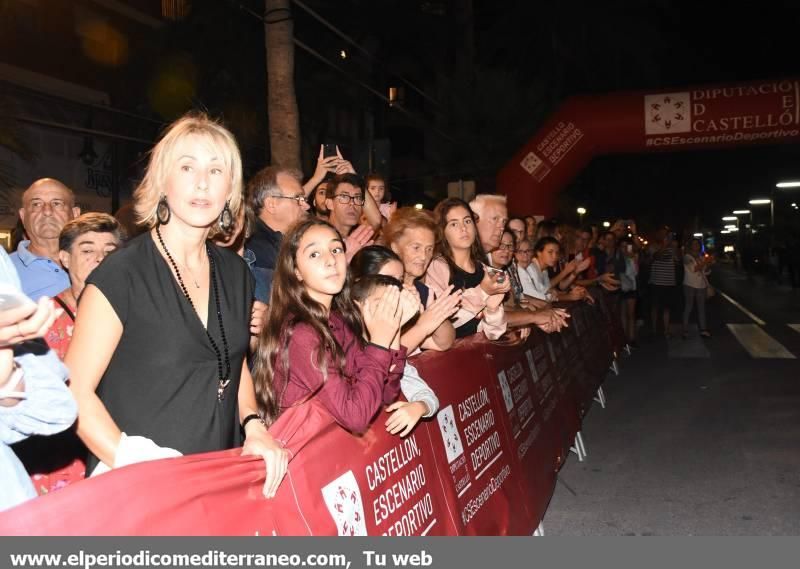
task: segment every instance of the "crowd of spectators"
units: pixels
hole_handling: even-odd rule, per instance
[[[647,248],[632,220],[620,220],[604,231],[529,216],[510,217],[504,196],[481,194],[468,202],[448,197],[429,211],[391,203],[386,179],[378,173],[360,177],[340,152],[325,158],[321,149],[315,170],[304,184],[302,172],[269,165],[245,182],[237,143],[227,128],[201,114],[190,114],[172,124],[152,151],[146,173],[133,197],[134,226],[98,212],[80,213],[70,188],[50,177],[36,181],[24,192],[20,214],[26,237],[9,258],[0,252],[0,282],[9,292],[18,289],[33,300],[0,313],[0,431],[4,480],[0,508],[127,464],[185,454],[242,447],[242,453],[263,457],[266,471],[265,497],[275,496],[291,457],[268,428],[284,411],[315,398],[341,427],[357,434],[366,430],[384,407],[389,413],[384,428],[401,437],[438,411],[437,396],[406,357],[424,350],[448,351],[458,339],[478,334],[490,340],[527,337],[534,327],[552,334],[570,325],[566,302],[594,303],[593,287],[615,296],[629,345],[635,346],[643,289],[651,306],[653,327],[661,317],[667,335],[681,268],[686,305],[683,315],[684,334],[695,306],[703,335],[708,335],[704,306],[710,262],[699,242],[691,242],[682,260],[671,234],[662,230]],[[31,453],[60,459],[46,469],[37,466],[28,478],[9,445],[22,439],[61,432],[65,436],[40,438]]]

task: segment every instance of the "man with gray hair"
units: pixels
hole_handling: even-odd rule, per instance
[[[247,186],[246,197],[248,207],[255,217],[252,234],[246,243],[246,248],[255,253],[255,267],[274,271],[283,235],[295,223],[306,217],[309,206],[304,188],[301,184],[302,175],[299,171],[275,166],[269,166],[259,171],[250,181]]]
[[[477,228],[479,239],[486,255],[499,248],[503,232],[508,219],[508,214],[505,195],[478,194],[469,204],[471,208],[478,216]]]
[[[70,286],[69,277],[61,265],[59,258],[59,235],[66,223],[80,215],[80,208],[76,206],[73,191],[60,181],[50,178],[43,178],[35,181],[23,194],[19,215],[28,239],[20,242],[16,252],[10,256],[20,279],[23,292],[29,297],[35,300],[43,296],[55,296]]]

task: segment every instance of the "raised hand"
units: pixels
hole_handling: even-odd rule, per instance
[[[590,265],[591,263],[591,259],[592,258],[588,257],[582,260],[577,264],[575,272],[577,273],[581,273],[587,269]]]
[[[370,226],[362,224],[358,226],[345,238],[346,250],[346,257],[348,264],[352,259],[353,257],[360,249],[373,243],[372,238],[375,232]]]
[[[504,271],[500,271],[485,269],[483,278],[480,285],[484,292],[490,296],[498,294],[501,292],[504,294],[508,291],[509,280]]]
[[[347,173],[356,174],[355,170],[350,162],[344,159],[337,145],[337,155],[336,168],[335,172],[337,175]]]
[[[400,293],[400,298],[399,303],[402,316],[401,317],[401,326],[405,325],[410,319],[420,312],[420,298],[418,292],[412,286],[413,292],[407,288],[404,288]]]
[[[44,336],[56,319],[63,313],[63,309],[56,309],[54,303],[48,297],[42,297],[37,304],[32,303],[9,310],[0,311],[0,347],[8,346]]]
[[[457,313],[461,303],[462,292],[460,289],[453,291],[453,285],[449,285],[447,289],[427,307],[421,315],[416,325],[421,326],[428,336],[431,334],[445,321]]]
[[[506,278],[502,283],[497,283],[499,287],[498,292],[490,296],[487,301],[486,306],[490,311],[494,311],[502,304],[506,294],[510,291],[511,287],[510,279]]]
[[[320,145],[320,149],[317,160],[315,171],[312,177],[321,179],[324,178],[327,173],[335,173],[336,171],[337,164],[340,158],[335,156],[323,157],[323,145]]]
[[[371,340],[374,344],[388,348],[390,347],[400,328],[402,313],[399,304],[400,292],[397,287],[385,287],[383,295],[376,301],[369,299],[365,301],[362,315]]]

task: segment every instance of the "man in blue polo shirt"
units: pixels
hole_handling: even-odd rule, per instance
[[[51,178],[43,178],[34,182],[23,194],[22,207],[19,214],[28,239],[20,242],[16,252],[11,255],[11,259],[17,271],[25,294],[35,300],[43,296],[55,296],[70,286],[68,275],[59,262],[59,234],[66,223],[80,214],[80,208],[74,206],[74,194],[68,187],[59,181]]]

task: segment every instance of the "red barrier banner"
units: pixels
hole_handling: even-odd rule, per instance
[[[335,425],[309,443],[290,464],[289,474],[275,501],[284,504],[293,504],[296,510],[290,514],[284,510],[276,520],[276,533],[283,535],[329,535],[350,536],[377,535],[398,536],[457,535],[458,529],[441,491],[437,463],[425,428],[421,426],[404,439],[388,434],[383,426],[386,416],[382,414],[370,430],[362,436],[354,436]]]
[[[607,367],[588,363],[608,359],[607,329],[599,308],[580,304],[569,307],[576,325],[573,333],[546,335],[536,329],[525,343],[493,343],[475,338],[461,341],[446,353],[426,353],[415,359],[415,365],[440,399],[440,410],[434,418],[422,421],[406,439],[385,432],[386,412],[382,411],[366,434],[355,437],[334,423],[322,405],[313,400],[285,412],[270,430],[293,453],[288,473],[274,500],[263,499],[264,466],[260,458],[240,456],[240,449],[135,464],[68,486],[0,514],[0,535],[418,535],[530,535],[540,522],[554,490],[556,472],[563,464],[581,421],[580,406],[605,375]],[[595,352],[578,354],[582,368],[576,372],[576,351],[595,345]]]
[[[522,490],[526,495],[524,503],[528,513],[528,519],[533,523],[542,519],[556,482],[556,474],[562,459],[558,442],[557,423],[551,420],[545,420],[545,411],[553,391],[550,385],[550,394],[543,390],[533,353],[534,347],[530,341],[521,345],[504,345],[494,344],[487,347],[488,362],[496,375],[505,413],[501,413],[510,441],[510,449],[515,461],[515,467],[522,478]],[[532,533],[536,528],[535,524],[526,528],[526,534]]]
[[[441,404],[435,422],[426,426],[435,451],[440,459],[442,482],[457,511],[457,517],[461,524],[460,533],[466,535],[529,535],[532,531],[525,507],[518,507],[524,503],[519,470],[513,468],[514,460],[506,430],[502,425],[503,403],[490,368],[487,364],[485,350],[489,342],[472,340],[461,344],[448,352],[448,359],[429,352],[421,356],[415,364],[420,373],[436,392]]]
[[[519,214],[555,215],[556,211],[556,195],[596,156],[606,154],[730,147],[759,144],[792,143],[800,140],[800,81],[795,78],[653,91],[627,92],[588,97],[569,98],[529,141],[510,160],[497,175],[497,190],[508,196],[510,211]]]

